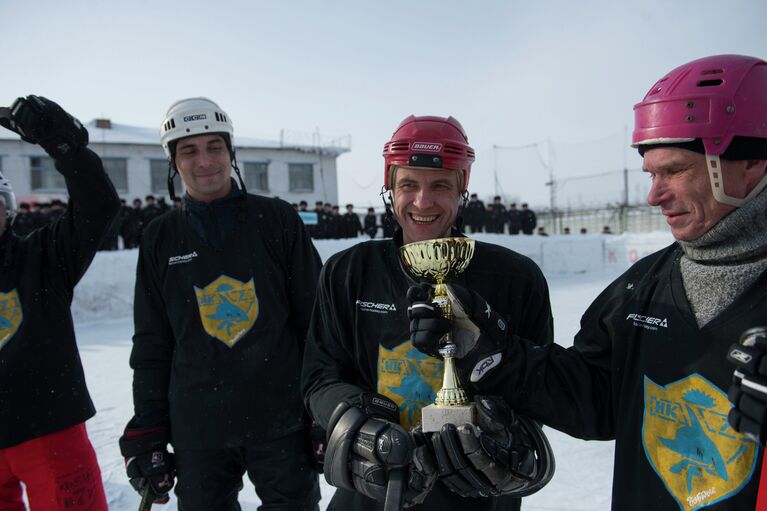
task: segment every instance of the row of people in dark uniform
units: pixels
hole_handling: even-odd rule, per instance
[[[380,227],[383,238],[392,237],[397,226],[396,221],[392,219],[388,219],[385,213],[380,214],[380,219],[376,216],[374,208],[369,207],[363,221],[355,211],[352,203],[346,204],[346,212],[341,216],[339,206],[321,201],[316,201],[314,210],[309,210],[307,201],[302,201],[295,206],[300,213],[316,213],[316,223],[307,224],[307,229],[312,239],[334,239],[355,238],[363,234],[375,239]]]
[[[484,202],[478,199],[477,194],[473,193],[465,207],[464,220],[468,232],[474,233],[478,232],[499,233],[503,234],[508,226],[508,233],[512,235],[522,234],[531,235],[536,231],[537,219],[535,212],[529,208],[528,203],[523,203],[521,209],[518,209],[516,203],[511,203],[508,210],[502,202],[500,196],[495,196],[492,204],[485,206]]]

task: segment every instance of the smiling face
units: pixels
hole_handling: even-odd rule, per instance
[[[669,147],[659,147],[646,150],[644,154],[643,170],[651,175],[652,186],[647,198],[648,204],[660,207],[662,213],[666,218],[673,235],[677,240],[690,241],[698,238],[709,230],[736,207],[717,202],[712,193],[704,155],[684,149]],[[738,161],[721,160],[721,169],[725,194],[742,199],[753,188],[763,172],[754,162],[742,160]]]
[[[203,202],[209,202],[226,196],[231,191],[231,157],[224,138],[219,134],[206,134],[179,139],[175,149],[175,164],[188,193],[193,199]]]
[[[403,233],[404,244],[440,238],[449,236],[462,199],[459,184],[459,171],[444,169],[398,167],[396,173],[392,196],[394,211]]]

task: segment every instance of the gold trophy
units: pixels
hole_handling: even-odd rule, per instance
[[[459,276],[467,267],[474,253],[475,243],[473,239],[461,237],[452,237],[429,240],[407,244],[400,248],[400,255],[406,270],[416,279],[436,284],[433,301],[441,310],[443,317],[452,321],[454,317],[447,292],[446,280]],[[456,373],[454,358],[456,346],[452,339],[452,335],[449,331],[440,342],[439,353],[444,357],[444,370],[442,387],[438,393],[434,404],[429,405],[422,409],[422,427],[424,432],[440,431],[444,424],[455,424],[474,423],[475,413],[474,404],[470,402],[461,386]]]

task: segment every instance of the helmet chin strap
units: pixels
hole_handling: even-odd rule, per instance
[[[740,207],[747,203],[764,189],[767,185],[767,172],[746,197],[742,198],[738,198],[727,195],[724,190],[721,162],[719,156],[706,154],[706,162],[713,196],[718,202],[736,207]]]

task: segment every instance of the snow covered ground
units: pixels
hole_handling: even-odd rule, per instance
[[[139,497],[128,484],[117,442],[127,420],[132,416],[131,373],[128,362],[131,345],[133,285],[137,250],[98,254],[87,274],[78,286],[73,306],[78,341],[90,391],[98,412],[87,424],[100,463],[110,509],[116,511],[137,509]],[[523,236],[477,235],[476,238],[505,245],[531,257],[543,268],[549,282],[555,321],[555,338],[560,345],[569,346],[578,328],[580,317],[588,305],[605,286],[639,257],[658,249],[673,241],[666,232],[643,235],[603,236],[597,235],[536,237]],[[538,493],[525,499],[523,510],[560,510],[593,511],[609,509],[612,472],[613,442],[590,442],[578,440],[546,428],[556,457],[557,470],[552,482]],[[358,240],[330,240],[315,242],[323,260]],[[259,501],[249,481],[245,481],[245,489],[239,497],[244,510],[256,511]],[[324,510],[334,490],[321,479]],[[175,511],[177,507],[174,497],[169,504],[156,508],[164,511]]]

